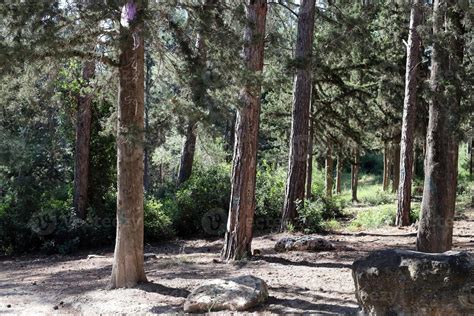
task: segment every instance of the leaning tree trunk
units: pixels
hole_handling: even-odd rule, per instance
[[[91,132],[92,110],[91,106],[92,102],[92,97],[90,93],[83,95],[81,94],[78,98],[78,104],[76,124],[75,160],[74,177],[74,189],[73,206],[77,217],[83,219],[87,217],[88,195],[89,182],[90,144]],[[82,76],[87,85],[95,73],[95,61],[85,61],[83,68],[83,72]]]
[[[332,143],[329,139],[327,145],[327,150],[325,160],[325,187],[326,197],[330,198],[332,197],[333,183],[333,168],[332,147]]]
[[[402,130],[400,146],[400,163],[397,212],[396,221],[396,226],[405,226],[410,224],[409,218],[411,199],[411,193],[414,161],[413,162],[414,152],[414,136],[416,117],[417,80],[420,61],[420,52],[421,38],[416,28],[421,24],[423,0],[415,0],[412,6],[411,12],[407,50],[404,105],[402,123]]]
[[[178,186],[190,178],[192,171],[194,160],[196,143],[197,137],[196,132],[197,122],[190,120],[187,127],[182,149],[181,158],[178,175]]]
[[[337,158],[336,175],[336,193],[339,194],[341,193],[342,187],[342,181],[343,163],[344,165],[343,159],[341,154],[339,154]]]
[[[143,241],[144,228],[143,217],[143,208],[144,190],[143,185],[144,157],[144,70],[144,47],[142,13],[142,8],[136,8],[135,2],[129,2],[123,8],[129,13],[130,29],[123,25],[120,29],[121,34],[119,78],[120,85],[119,90],[118,124],[117,133],[117,232],[111,282],[111,288],[132,287],[139,282],[146,282],[146,278],[144,270]],[[136,16],[132,13],[136,10]]]
[[[353,162],[351,165],[351,185],[352,201],[354,202],[358,202],[357,194],[358,188],[358,184],[359,164],[359,150],[357,147],[354,152]]]
[[[299,11],[298,20],[298,26],[295,57],[297,61],[297,70],[294,83],[294,90],[291,133],[290,140],[289,163],[282,218],[282,223],[281,230],[286,230],[289,223],[293,223],[297,215],[296,202],[304,199],[308,137],[309,110],[311,99],[311,61],[313,37],[315,8],[315,0],[302,0]]]
[[[462,61],[463,51],[461,19],[462,11],[455,11],[456,1],[452,0],[445,2],[441,0],[435,0],[433,11],[433,32],[435,39],[433,46],[430,83],[432,91],[429,109],[429,120],[426,142],[425,176],[420,223],[417,238],[417,250],[425,252],[443,252],[451,249],[452,245],[453,222],[454,216],[457,179],[457,166],[458,144],[457,137],[460,96],[460,83],[454,76],[458,71]],[[451,39],[453,44],[449,49],[445,43],[440,42],[445,31],[454,31]],[[450,86],[455,87],[453,92]],[[445,26],[449,30],[444,30]]]
[[[253,220],[255,209],[256,164],[260,108],[261,84],[252,79],[245,83],[240,93],[240,102],[237,113],[233,162],[231,195],[227,227],[222,255],[223,260],[238,260],[251,256],[251,244],[253,233]],[[246,25],[244,33],[244,45],[243,52],[246,69],[256,75],[260,75],[263,69],[265,28],[267,8],[266,0],[254,0],[246,2]]]

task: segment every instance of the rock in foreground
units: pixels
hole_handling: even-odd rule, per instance
[[[279,252],[290,251],[325,251],[334,250],[335,246],[330,242],[322,238],[310,236],[305,236],[301,237],[286,237],[281,239],[276,243],[275,247],[275,251]]]
[[[391,249],[374,252],[365,258],[355,261],[352,267],[352,273],[356,290],[356,297],[362,309],[362,313],[370,315],[469,315],[474,314],[474,260],[470,254],[463,252],[450,252],[431,254],[405,250],[397,250]]]
[[[253,276],[249,275],[226,279],[218,279],[209,281],[193,290],[187,298],[184,304],[184,312],[194,313],[225,310],[238,311],[243,311],[251,308],[266,301],[268,297],[268,289],[266,283],[262,280]]]

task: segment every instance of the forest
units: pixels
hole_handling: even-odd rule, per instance
[[[4,0],[0,6],[0,314],[101,314],[224,313],[348,315],[474,315],[474,106],[472,90],[474,83],[474,3],[468,0]]]

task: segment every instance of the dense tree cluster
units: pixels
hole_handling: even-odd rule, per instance
[[[413,179],[424,179],[423,198],[417,244],[419,251],[436,252],[451,249],[458,172],[459,144],[468,143],[472,178],[473,114],[472,9],[467,1],[352,1],[319,0],[171,1],[135,0],[112,1],[28,0],[7,2],[0,7],[0,74],[0,253],[34,249],[65,252],[92,245],[116,243],[112,287],[129,287],[146,279],[143,268],[143,239],[158,240],[176,235],[213,234],[225,237],[222,259],[235,261],[252,255],[251,244],[254,230],[293,230],[308,226],[308,202],[319,201],[328,212],[321,216],[336,216],[332,196],[342,192],[344,173],[350,173],[348,184],[353,202],[357,202],[359,172],[382,171],[384,190],[398,193],[397,225],[409,225]],[[383,166],[374,166],[383,155]]]

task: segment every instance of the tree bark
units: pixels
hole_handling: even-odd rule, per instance
[[[90,147],[91,132],[92,112],[92,95],[88,94],[78,96],[78,105],[76,119],[75,166],[74,171],[74,189],[73,206],[77,217],[81,219],[86,219],[87,215],[89,179]],[[95,61],[86,61],[84,63],[82,77],[86,85],[88,84],[95,74]]]
[[[197,136],[196,133],[197,122],[189,121],[186,131],[182,149],[180,165],[178,175],[178,185],[183,183],[191,177],[194,159]]]
[[[306,189],[305,198],[309,200],[312,198],[312,183],[313,161],[313,148],[314,128],[314,124],[313,124],[310,119],[309,124],[309,129],[308,150],[307,161],[306,182]]]
[[[333,168],[332,147],[332,142],[328,140],[327,145],[327,149],[325,161],[325,187],[326,197],[330,198],[332,197],[333,185]]]
[[[239,260],[251,256],[251,245],[253,233],[253,221],[255,209],[255,198],[256,166],[260,108],[261,86],[259,80],[249,79],[245,84],[240,93],[240,102],[237,114],[232,174],[231,195],[227,227],[222,255],[223,260]],[[252,0],[246,2],[246,24],[244,32],[244,41],[243,54],[246,70],[260,76],[263,68],[265,27],[267,10],[266,0]]]
[[[387,191],[389,186],[390,178],[390,148],[389,143],[386,139],[384,142],[383,162],[383,191]]]
[[[298,26],[295,56],[297,61],[297,70],[294,82],[294,91],[292,115],[292,121],[290,141],[289,163],[287,180],[282,218],[281,230],[286,230],[289,223],[293,223],[297,216],[296,201],[304,199],[308,137],[309,110],[311,98],[311,61],[313,37],[315,8],[315,0],[301,0],[298,18]]]
[[[433,46],[430,83],[432,92],[429,108],[429,119],[426,143],[425,176],[420,223],[417,238],[417,250],[425,252],[442,252],[450,250],[452,246],[452,239],[457,180],[457,166],[458,150],[457,131],[459,127],[459,120],[458,113],[461,94],[459,81],[455,76],[462,62],[463,50],[461,16],[463,10],[455,10],[456,1],[435,0],[433,10],[433,34],[435,38]],[[452,47],[441,41],[445,31],[453,31],[454,35],[450,38]],[[454,87],[453,92],[450,87]]]
[[[354,159],[353,163],[351,165],[351,185],[352,201],[354,202],[358,202],[357,194],[358,186],[359,163],[359,150],[357,147],[354,151],[354,155],[353,159]]]
[[[147,280],[144,272],[143,239],[144,230],[143,215],[143,199],[144,191],[143,186],[144,154],[144,46],[142,14],[144,9],[133,1],[127,3],[124,7],[137,6],[136,15],[131,17],[130,29],[123,25],[120,29],[121,36],[120,50],[119,83],[119,97],[117,141],[117,231],[114,258],[111,281],[111,288],[132,287],[139,283]]]
[[[397,192],[399,184],[400,168],[400,140],[398,139],[397,138],[393,144],[392,151],[393,156],[392,161],[392,192],[395,193]]]
[[[342,156],[339,154],[337,158],[336,175],[336,193],[339,194],[341,193],[342,187],[342,178],[343,166],[344,164]]]
[[[418,78],[418,71],[420,63],[420,52],[421,38],[417,31],[417,27],[420,25],[422,17],[422,10],[423,0],[415,0],[412,5],[410,17],[409,35],[408,39],[406,64],[405,87],[404,105],[402,121],[402,130],[400,146],[400,163],[397,212],[396,221],[396,226],[405,226],[410,224],[409,217],[411,201],[411,197],[412,181],[414,173],[413,167],[415,163],[413,160],[414,154],[414,136],[416,117],[416,105]]]

